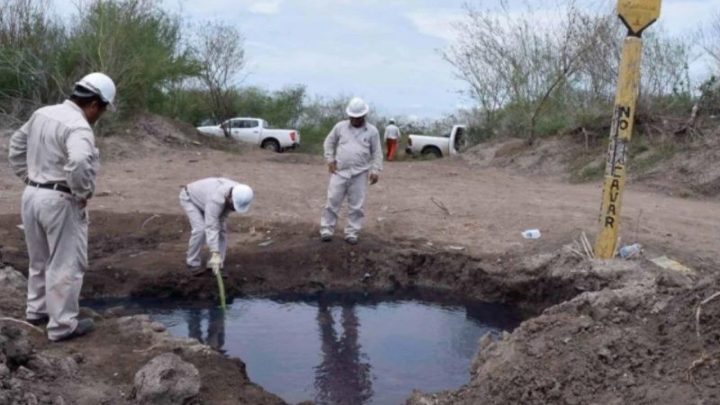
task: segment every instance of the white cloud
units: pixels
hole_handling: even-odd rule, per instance
[[[268,1],[252,2],[248,7],[248,11],[255,14],[263,14],[267,15],[278,14],[280,11],[281,0],[274,0],[272,1]]]
[[[464,14],[456,12],[433,10],[429,11],[417,11],[406,14],[406,16],[419,32],[426,35],[442,39],[446,41],[451,42],[455,40],[457,36],[456,26],[458,21],[463,20]]]

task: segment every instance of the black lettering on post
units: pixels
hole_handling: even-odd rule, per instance
[[[623,120],[620,121],[619,126],[620,130],[627,130],[629,127],[629,121],[623,119]]]
[[[628,106],[618,106],[618,111],[620,115],[620,116],[624,117],[628,119],[631,117],[631,108]]]
[[[608,216],[607,215],[605,222],[605,227],[608,228],[606,227],[614,228],[614,217]]]
[[[618,190],[619,192],[620,187],[620,183],[619,179],[615,178],[611,184],[611,191],[616,190]]]
[[[607,214],[615,216],[616,214],[616,208],[615,204],[611,204],[608,208],[608,210]]]

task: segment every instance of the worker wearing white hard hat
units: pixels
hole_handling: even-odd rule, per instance
[[[254,198],[253,190],[249,186],[224,178],[212,177],[193,182],[182,188],[179,196],[181,205],[187,214],[191,227],[191,233],[189,241],[186,262],[188,269],[192,275],[201,275],[208,269],[215,267],[222,268],[226,255],[227,246],[226,229],[226,219],[230,212],[246,213],[249,209],[250,205]],[[201,267],[201,249],[206,244],[212,254],[205,267]]]
[[[375,184],[379,179],[379,174],[382,170],[383,157],[379,133],[376,127],[365,120],[370,108],[362,99],[356,97],[351,99],[346,109],[349,119],[336,124],[325,139],[324,146],[324,154],[330,174],[326,205],[321,214],[321,240],[328,242],[332,240],[341,206],[344,200],[348,200],[348,221],[345,231],[345,241],[353,245],[357,243],[364,219],[364,203],[367,193],[368,183]]]
[[[386,157],[388,161],[392,161],[394,158],[397,151],[399,140],[401,136],[401,133],[399,128],[396,124],[395,120],[391,118],[388,122],[388,124],[385,128],[384,135],[386,146],[387,153]]]
[[[92,126],[113,103],[115,96],[115,85],[109,77],[101,73],[91,73],[76,83],[70,98],[61,104],[39,108],[22,127],[11,136],[9,158],[12,169],[27,185],[22,198],[22,218],[29,259],[26,320],[35,325],[47,324],[48,337],[54,341],[70,339],[90,332],[94,326],[92,319],[79,319],[79,296],[87,263],[88,218],[86,209],[87,203],[94,194],[99,163],[99,152],[96,148]]]

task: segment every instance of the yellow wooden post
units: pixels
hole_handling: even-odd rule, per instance
[[[618,15],[628,29],[628,35],[624,42],[620,65],[615,103],[610,135],[610,139],[606,165],[600,220],[601,229],[596,241],[594,251],[596,258],[606,259],[614,257],[619,234],[622,198],[625,182],[628,145],[632,135],[640,77],[640,67],[642,52],[642,32],[658,19],[660,12],[661,0],[619,0],[617,8]]]

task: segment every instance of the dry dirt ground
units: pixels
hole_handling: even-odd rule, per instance
[[[225,152],[221,143],[210,144],[167,122],[149,116],[132,127],[125,139],[109,138],[99,142],[105,157],[96,197],[91,202],[90,268],[85,278],[83,297],[152,296],[214,299],[215,289],[212,279],[191,279],[184,274],[183,253],[189,229],[177,200],[180,186],[204,176],[225,176],[250,184],[257,192],[250,215],[231,217],[227,288],[230,294],[321,293],[356,291],[402,294],[428,293],[461,296],[516,304],[525,309],[529,319],[499,342],[482,341],[466,386],[456,392],[414,395],[410,404],[460,403],[601,403],[720,403],[719,369],[720,300],[707,303],[697,323],[694,312],[701,300],[713,293],[717,278],[720,219],[717,201],[672,198],[628,185],[624,207],[623,242],[642,242],[647,258],[666,254],[694,268],[688,273],[662,270],[645,260],[600,262],[581,259],[564,248],[583,232],[594,235],[601,185],[568,185],[556,177],[522,176],[491,167],[479,167],[462,160],[388,162],[379,184],[371,187],[367,207],[367,226],[359,247],[349,247],[339,239],[324,245],[317,238],[319,213],[324,201],[327,178],[322,159],[297,153],[273,154],[240,148]],[[278,398],[249,382],[241,361],[228,359],[197,344],[176,341],[151,328],[143,318],[119,318],[116,313],[98,314],[99,331],[68,344],[52,344],[26,330],[36,359],[78,357],[72,372],[46,377],[37,361],[23,365],[46,385],[36,396],[51,404],[60,395],[67,404],[131,403],[132,376],[152,356],[172,350],[199,368],[203,384],[196,404],[281,403]],[[24,272],[26,260],[18,209],[23,188],[6,167],[4,149],[0,154],[0,260]],[[22,317],[22,289],[7,287],[0,295],[0,315]],[[544,237],[534,241],[522,240],[521,230],[539,227]]]

